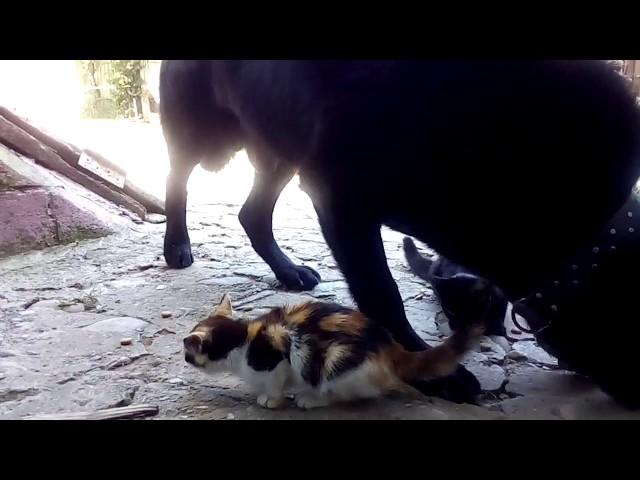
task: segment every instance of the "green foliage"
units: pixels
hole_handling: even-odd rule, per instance
[[[143,73],[146,68],[148,60],[83,60],[77,62],[84,83],[90,90],[83,111],[83,116],[90,118],[114,118],[118,116],[127,118],[136,115],[136,105],[139,113],[141,105],[144,81]],[[111,87],[105,90],[105,86]]]
[[[146,67],[147,60],[117,60],[111,62],[111,67],[107,76],[107,80],[114,88],[113,95],[118,113],[125,117],[129,117],[133,115],[135,111],[133,106],[133,102],[140,103],[143,90],[143,72]]]

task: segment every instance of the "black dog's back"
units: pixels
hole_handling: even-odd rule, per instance
[[[427,282],[431,284],[449,321],[450,328],[455,331],[464,326],[480,321],[484,323],[487,335],[505,336],[506,332],[504,322],[508,301],[502,292],[494,285],[470,272],[459,264],[440,256],[435,260],[425,258],[418,251],[414,243],[409,237],[404,237],[403,246],[406,259],[412,272]]]

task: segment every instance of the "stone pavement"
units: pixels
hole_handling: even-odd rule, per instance
[[[185,364],[181,351],[183,335],[216,304],[224,292],[231,294],[238,312],[249,319],[268,308],[312,297],[352,304],[347,288],[320,233],[307,198],[294,188],[287,188],[275,213],[275,234],[284,250],[296,260],[314,267],[324,279],[314,291],[300,294],[280,291],[271,272],[252,249],[237,220],[240,202],[197,201],[190,207],[189,224],[196,262],[192,267],[181,271],[166,269],[162,255],[164,225],[140,224],[111,236],[9,257],[0,262],[0,419],[24,418],[31,415],[81,411],[140,403],[157,404],[161,411],[156,418],[175,419],[488,419],[499,418],[556,419],[593,418],[639,418],[637,414],[619,408],[587,382],[558,368],[556,360],[540,349],[531,338],[508,326],[510,339],[486,339],[466,362],[485,388],[482,406],[456,405],[439,399],[409,400],[400,398],[303,412],[292,406],[276,412],[259,408],[240,380],[229,375],[209,378]],[[398,282],[410,320],[426,341],[436,344],[448,333],[432,291],[405,268],[399,233],[384,231],[385,244],[393,274]],[[128,337],[130,345],[120,345]]]

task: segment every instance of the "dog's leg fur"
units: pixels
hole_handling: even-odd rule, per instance
[[[378,321],[388,329],[397,341],[410,351],[422,350],[429,347],[414,331],[406,317],[401,296],[388,266],[380,232],[381,225],[374,222],[360,219],[356,216],[348,214],[347,205],[342,208],[335,208],[328,212],[323,208],[315,204],[323,234],[335,258],[348,283],[352,295],[365,315]],[[475,395],[480,394],[480,385],[477,379],[461,365],[453,375],[432,381],[412,384],[424,394],[438,396],[457,402],[475,403]]]
[[[171,169],[166,184],[166,193],[165,206],[167,219],[164,243],[164,255],[169,268],[186,268],[194,262],[186,222],[186,210],[187,196],[186,185],[192,171],[198,161],[190,161],[175,151],[170,153]]]
[[[288,164],[279,163],[275,171],[263,173],[257,165],[252,189],[239,214],[239,219],[252,244],[254,249],[266,263],[270,266],[276,277],[288,290],[309,290],[314,288],[320,280],[320,275],[314,270],[309,267],[296,265],[282,252],[274,238],[272,227],[272,218],[274,207],[281,192],[295,173],[295,168]]]
[[[166,211],[167,221],[164,242],[164,255],[169,268],[185,268],[193,264],[193,259],[186,222],[187,182],[194,167],[213,153],[218,168],[222,168],[231,157],[210,147],[219,144],[215,128],[217,124],[211,119],[213,108],[210,104],[211,88],[207,80],[208,65],[195,61],[183,61],[179,62],[164,62],[161,70],[160,93],[160,104],[162,127],[168,150],[170,163],[170,171],[166,184]]]

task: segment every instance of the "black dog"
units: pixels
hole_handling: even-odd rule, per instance
[[[490,336],[506,336],[506,331],[504,323],[508,302],[504,294],[494,285],[452,261],[440,256],[435,260],[424,258],[418,251],[414,243],[409,237],[404,237],[403,242],[404,253],[411,271],[419,277],[431,284],[449,323],[450,328],[455,331],[462,327],[481,321],[485,326],[485,333]]]
[[[593,262],[599,274],[572,279],[570,272],[581,271],[584,265],[565,264],[574,258],[587,263],[595,238],[609,252],[608,221],[624,205],[640,173],[640,124],[637,106],[622,79],[601,61],[173,61],[162,66],[160,110],[172,164],[167,186],[167,228],[164,254],[170,266],[187,267],[192,261],[185,221],[185,185],[192,168],[200,161],[220,169],[235,151],[245,146],[258,171],[253,189],[239,217],[255,248],[287,287],[310,288],[319,280],[315,271],[292,264],[276,245],[271,230],[271,213],[279,192],[297,169],[303,189],[311,196],[324,235],[360,309],[386,326],[401,343],[412,350],[426,347],[407,322],[400,295],[386,263],[380,229],[383,224],[423,241],[440,253],[495,284],[515,302],[546,348],[586,372],[617,398],[640,401],[640,388],[636,388],[634,346],[640,327],[630,319],[625,337],[607,345],[596,334],[611,307],[620,321],[635,315],[632,288],[620,278],[623,272],[640,270],[640,243],[620,213],[614,220],[625,232],[616,254]],[[460,397],[477,390],[476,380],[464,370],[437,386]],[[546,288],[557,283],[561,309]]]

